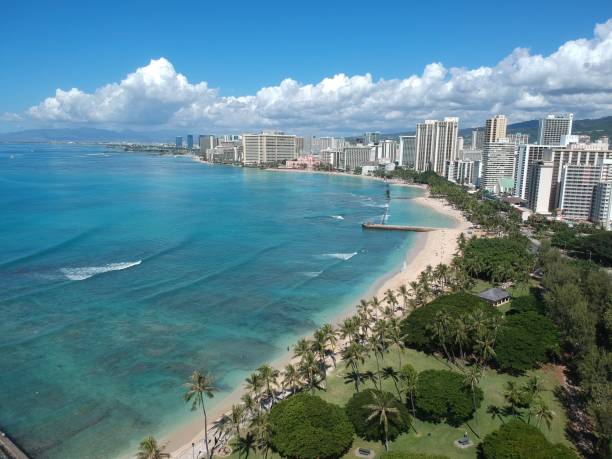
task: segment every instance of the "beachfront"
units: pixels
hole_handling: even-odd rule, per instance
[[[402,268],[398,271],[389,273],[380,280],[375,287],[364,293],[364,299],[368,300],[373,296],[383,299],[388,290],[396,291],[402,286],[406,286],[417,279],[420,273],[430,266],[435,266],[439,264],[450,264],[457,249],[457,242],[459,235],[466,232],[471,224],[460,211],[454,208],[444,200],[430,197],[426,195],[409,200],[410,202],[427,207],[439,213],[451,216],[455,223],[454,227],[419,234],[417,244],[406,251]],[[166,451],[171,451],[171,458],[184,459],[191,459],[194,453],[200,451],[204,452],[206,448],[203,441],[204,435],[201,421],[197,420],[161,439],[161,443],[166,445]],[[218,420],[227,414],[233,405],[241,403],[241,397],[245,393],[245,389],[241,387],[227,395],[209,412],[209,419]],[[293,356],[293,349],[272,363],[273,368],[281,370],[288,364],[298,364],[300,359]],[[338,326],[344,319],[356,313],[356,305],[350,305],[332,321],[333,326]],[[339,340],[337,358],[346,344],[346,340]],[[214,438],[215,428],[209,428],[210,438]],[[393,184],[404,186],[413,186],[398,181]],[[334,366],[329,365],[328,372],[334,371]],[[341,174],[346,176],[361,177],[348,174]],[[380,180],[373,177],[367,179]]]

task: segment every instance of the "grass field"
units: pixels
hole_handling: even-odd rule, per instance
[[[416,420],[415,425],[416,430],[403,435],[390,444],[390,451],[406,451],[445,455],[451,458],[476,458],[477,452],[475,447],[460,449],[454,446],[453,442],[462,437],[467,430],[469,437],[476,443],[480,442],[475,433],[477,420],[481,437],[497,429],[503,421],[487,413],[488,405],[505,406],[504,394],[506,382],[512,380],[522,383],[528,379],[529,375],[517,378],[486,369],[478,386],[484,391],[484,399],[474,419],[467,424],[457,428],[444,424],[427,423]],[[531,373],[541,377],[545,390],[543,397],[555,414],[550,430],[545,426],[540,426],[549,440],[555,443],[560,442],[570,445],[564,434],[566,419],[564,409],[554,396],[554,388],[560,384],[561,371],[558,367],[547,366]],[[353,382],[346,384],[344,379],[345,367],[341,364],[329,376],[327,390],[317,392],[323,399],[343,406],[353,394],[354,388]],[[457,369],[443,360],[411,349],[402,351],[402,364],[409,363],[419,372],[428,369]],[[353,448],[362,447],[372,448],[378,453],[384,452],[384,447],[379,443],[369,442],[356,438]],[[386,355],[383,366],[398,366],[397,349]],[[376,370],[375,360],[371,357],[360,370]],[[383,389],[396,393],[392,380],[383,381]],[[373,383],[367,382],[366,387],[373,387]],[[505,422],[511,418],[504,418]],[[352,457],[351,453],[345,457]]]
[[[474,418],[467,423],[457,428],[442,423],[438,424],[413,420],[413,429],[399,437],[390,444],[390,451],[400,451],[444,455],[450,458],[477,458],[477,444],[488,434],[499,428],[503,423],[511,420],[511,416],[500,417],[492,416],[487,410],[490,405],[504,409],[507,405],[504,397],[507,382],[514,381],[520,386],[525,383],[530,376],[537,375],[541,380],[544,391],[541,395],[555,415],[549,429],[543,422],[539,427],[551,443],[561,443],[573,447],[565,435],[566,415],[564,408],[554,395],[555,388],[563,383],[563,368],[552,365],[547,365],[519,377],[499,373],[490,369],[484,371],[479,383],[485,397]],[[337,367],[329,372],[325,390],[319,390],[316,394],[329,402],[344,406],[354,393],[354,382],[345,380],[347,370],[343,362],[339,361]],[[401,350],[401,364],[409,363],[419,372],[430,369],[444,369],[456,371],[460,369],[439,356],[431,355],[411,349]],[[378,456],[385,451],[381,443],[369,442],[356,437],[350,452],[345,457],[355,457],[354,451],[360,447],[371,448]],[[381,368],[389,366],[399,369],[398,349],[393,347],[380,364]],[[461,439],[466,431],[475,446],[464,449],[457,448],[454,444],[455,440]],[[515,297],[529,294],[529,290],[534,284],[530,283],[520,286],[511,288],[510,293]],[[375,373],[377,369],[376,361],[372,355],[359,369],[362,373],[369,371]],[[392,380],[383,380],[382,388],[397,396],[397,390]],[[482,292],[492,285],[478,280],[472,289],[473,293]],[[364,381],[360,388],[374,388],[374,382]],[[270,451],[268,457],[275,459],[279,456]],[[502,312],[506,312],[510,307],[510,303],[503,307]],[[253,451],[249,456],[259,457]],[[535,418],[530,423],[535,424]],[[475,433],[480,433],[480,439]],[[527,420],[526,413],[523,418]],[[235,453],[231,456],[237,457]]]

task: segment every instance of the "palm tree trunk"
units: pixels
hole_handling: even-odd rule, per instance
[[[212,457],[209,450],[208,432],[207,421],[207,414],[205,408],[204,399],[203,394],[200,393],[199,395],[204,417],[205,429],[205,441],[206,453],[208,457]]]
[[[480,438],[480,432],[478,420],[477,416],[477,412],[475,394],[474,388],[472,385],[472,397],[474,412],[474,417],[477,437]]]

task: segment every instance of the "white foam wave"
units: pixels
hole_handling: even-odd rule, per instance
[[[307,277],[311,278],[315,278],[322,274],[324,272],[322,271],[313,271],[311,272],[303,272],[302,274]]]
[[[340,215],[332,215],[332,218],[338,220],[344,220],[344,217]]]
[[[64,276],[70,280],[78,281],[87,279],[93,276],[107,272],[127,269],[141,264],[142,260],[131,262],[111,263],[103,266],[95,267],[84,267],[62,268],[60,270],[64,275]]]
[[[357,252],[352,252],[354,253],[334,253],[324,254],[323,256],[327,258],[331,258],[343,260],[348,260],[357,254]]]

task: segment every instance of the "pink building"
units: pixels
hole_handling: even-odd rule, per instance
[[[305,155],[301,156],[294,160],[290,160],[286,161],[286,168],[295,169],[313,169],[321,163],[318,157],[311,155]]]

